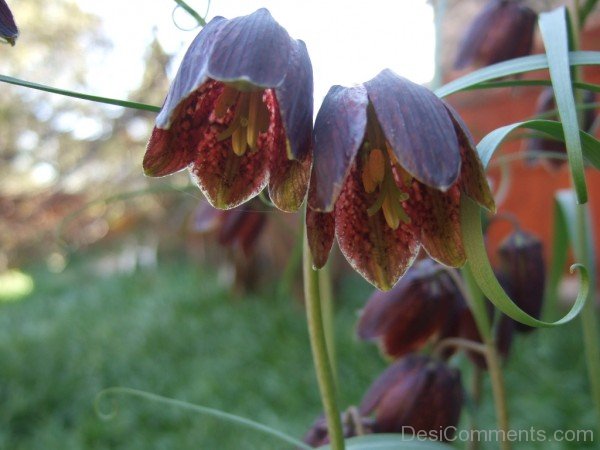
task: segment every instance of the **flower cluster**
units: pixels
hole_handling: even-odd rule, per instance
[[[459,216],[461,195],[468,195],[489,210],[494,210],[494,202],[470,134],[456,112],[427,89],[386,70],[363,85],[349,88],[334,86],[327,95],[319,112],[312,133],[312,69],[304,43],[291,38],[264,8],[250,15],[233,19],[214,18],[199,34],[191,45],[172,84],[151,136],[144,159],[144,171],[151,176],[162,176],[187,168],[210,203],[220,209],[232,208],[255,196],[267,186],[270,198],[276,206],[285,211],[297,211],[308,191],[307,235],[315,266],[320,268],[327,260],[335,235],[342,251],[354,269],[380,289],[390,289],[413,262],[422,246],[437,262],[456,267],[465,263]]]

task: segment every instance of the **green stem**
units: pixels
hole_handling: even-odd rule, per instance
[[[61,95],[71,97],[87,100],[99,103],[109,104],[134,109],[156,112],[160,111],[161,108],[157,106],[105,97],[91,95],[73,91],[56,88],[36,83],[18,79],[10,76],[0,75],[0,81],[11,84]]]
[[[315,370],[328,427],[328,431],[332,450],[344,450],[344,440],[339,412],[336,399],[336,391],[334,381],[323,323],[322,308],[319,289],[319,273],[313,269],[311,256],[306,233],[304,233],[303,254],[303,265],[305,300],[309,335]]]
[[[586,362],[593,400],[596,411],[597,426],[600,433],[600,334],[596,314],[594,293],[596,285],[596,272],[591,222],[588,208],[584,205],[576,205],[576,228],[574,250],[577,259],[588,268],[591,289],[589,291],[581,316]],[[573,17],[573,50],[579,49],[581,28],[585,19],[581,20],[581,6],[579,0],[574,0],[572,9]],[[581,75],[579,68],[573,68],[573,80],[578,81]],[[575,95],[576,103],[581,101],[582,93],[576,90]],[[578,115],[578,122],[582,125],[582,111]]]
[[[597,426],[600,433],[600,335],[596,313],[594,297],[596,282],[595,278],[596,276],[595,263],[592,250],[593,246],[593,240],[591,236],[591,229],[590,218],[586,205],[576,205],[576,233],[575,254],[578,260],[588,268],[590,279],[590,286],[593,287],[589,291],[587,300],[581,315],[582,328],[586,362],[593,401],[596,409]]]
[[[199,14],[183,0],[174,0],[175,2],[196,20],[198,24],[202,27],[206,26],[206,22],[204,18]]]
[[[471,431],[478,430],[477,415],[477,411],[479,408],[481,403],[482,385],[482,370],[478,365],[473,364],[472,376],[471,381],[471,393],[473,405],[475,413],[470,415],[470,427]],[[479,441],[476,439],[472,439],[469,441],[468,448],[470,450],[480,450]]]
[[[327,263],[322,269],[318,271],[318,277],[320,297],[323,320],[323,325],[327,347],[334,383],[337,387],[338,383],[336,356],[334,326],[334,316],[333,295],[331,281],[330,263]]]
[[[468,266],[464,266],[462,272],[468,294],[466,297],[473,315],[479,332],[486,348],[486,360],[490,377],[498,427],[502,432],[502,437],[506,438],[509,430],[509,421],[504,382],[500,360],[496,347],[496,345],[484,298]],[[500,444],[501,450],[510,450],[511,446],[510,441],[506,439],[501,439]]]

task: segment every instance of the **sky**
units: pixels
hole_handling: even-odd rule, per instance
[[[397,73],[418,83],[430,82],[433,74],[434,33],[432,8],[423,0],[303,0],[211,0],[208,19],[218,15],[228,18],[248,14],[261,7],[266,7],[280,24],[295,38],[305,40],[312,61],[315,83],[315,108],[317,109],[330,86],[337,84],[348,86],[367,81],[384,68],[390,68]],[[122,97],[139,83],[143,71],[142,58],[146,48],[155,32],[166,51],[178,55],[169,75],[174,77],[180,58],[200,29],[191,29],[195,22],[171,0],[79,0],[78,4],[85,10],[97,14],[102,18],[105,31],[113,43],[112,49],[105,54],[90,80],[96,94],[114,97]],[[188,4],[204,16],[207,7],[206,0],[188,0]],[[128,68],[120,71],[117,78],[114,73],[114,67]]]

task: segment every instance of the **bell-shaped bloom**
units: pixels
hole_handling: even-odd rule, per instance
[[[506,280],[507,288],[516,304],[527,313],[536,318],[540,317],[543,304],[545,281],[545,266],[543,256],[543,246],[541,240],[534,235],[518,229],[511,234],[499,247],[498,252],[501,272]],[[534,328],[515,321],[515,327],[517,331],[530,331]]]
[[[566,148],[564,142],[540,136],[529,138],[527,145],[527,149],[531,151],[539,151],[566,155]],[[536,115],[551,120],[558,120],[558,114],[556,114],[556,107],[553,89],[548,87],[543,90],[538,98],[536,108]],[[593,107],[596,95],[593,91],[583,91],[583,102],[587,109],[583,112],[581,129],[589,132],[592,128],[596,118],[596,111]],[[541,154],[539,159],[536,155],[527,159],[531,162],[541,160],[545,160],[549,163],[551,167],[558,169],[565,163],[566,159],[552,158],[544,158]]]
[[[0,39],[14,46],[19,34],[13,15],[5,0],[0,0]]]
[[[246,256],[249,256],[266,225],[266,214],[250,204],[224,211],[216,209],[211,206],[206,202],[202,202],[195,211],[193,225],[193,230],[198,233],[217,232],[217,242],[221,245],[230,247],[239,248],[243,251]]]
[[[459,289],[447,271],[452,269],[448,269],[429,259],[424,259],[414,264],[400,281],[388,292],[377,291],[371,296],[361,314],[357,328],[359,338],[365,340],[378,340],[385,354],[395,358],[420,349],[434,338],[456,336],[462,310],[466,308],[465,301]]]
[[[158,117],[147,148],[143,163],[145,173],[150,176],[164,176],[186,168],[211,204],[220,209],[232,208],[255,196],[267,186],[272,203],[284,211],[296,211],[305,198],[310,173],[312,140],[313,92],[312,68],[304,42],[291,38],[265,8],[251,14],[229,20],[220,17],[214,18],[199,33],[185,55]]]
[[[463,391],[459,371],[450,367],[443,362],[424,355],[412,354],[403,358],[387,368],[371,386],[365,395],[359,408],[360,415],[376,414],[373,429],[375,433],[421,432],[432,432],[440,440],[451,440],[458,423],[463,402]]]
[[[537,13],[513,0],[490,0],[480,14],[476,16],[467,31],[461,43],[454,67],[459,70],[470,66],[485,66],[514,58],[530,55],[532,48]]]
[[[326,262],[335,234],[342,252],[353,268],[379,289],[389,290],[414,261],[422,245],[432,258],[446,265],[460,267],[465,261],[460,224],[460,199],[463,192],[488,209],[495,210],[494,202],[471,136],[455,111],[427,89],[397,75],[389,70],[385,70],[368,82],[356,87],[333,86],[329,91],[316,118],[314,134],[314,161],[308,199],[307,226],[308,239],[315,266],[320,267]]]

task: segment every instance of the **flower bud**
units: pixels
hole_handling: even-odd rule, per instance
[[[540,318],[543,302],[545,279],[545,269],[542,242],[535,236],[518,229],[510,235],[500,246],[498,250],[501,271],[504,275],[509,290],[513,299],[518,306],[530,315],[536,318]],[[518,332],[530,331],[534,328],[517,322],[514,326]]]
[[[389,356],[398,357],[421,348],[433,337],[445,333],[457,319],[460,308],[464,304],[464,300],[458,288],[447,271],[448,269],[429,259],[425,259],[416,263],[398,283],[388,292],[376,291],[368,301],[359,320],[357,331],[359,338],[365,340],[379,340],[384,352]]]
[[[542,91],[537,101],[536,114],[537,115],[549,120],[559,120],[556,111],[556,106],[553,89],[548,87]],[[551,153],[567,154],[565,144],[561,141],[551,139],[540,136],[536,136],[528,139],[527,148],[530,151],[541,151]],[[590,131],[593,126],[596,116],[596,110],[590,107],[595,101],[595,93],[591,91],[584,91],[582,96],[583,104],[587,107],[582,114],[582,122],[581,130]],[[556,158],[548,158],[547,161],[553,168],[559,168],[564,164],[565,160]],[[534,162],[539,158],[531,157],[528,162]],[[549,116],[553,110],[555,113]]]
[[[454,65],[455,69],[463,69],[469,66],[486,66],[514,58],[525,56],[531,53],[533,41],[533,35],[537,16],[534,11],[513,1],[503,0],[490,0],[482,11],[473,21],[468,29],[460,46],[457,58]]]
[[[372,385],[364,397],[359,409],[362,416],[375,412],[375,421],[373,428],[374,433],[415,432],[441,432],[438,439],[446,441],[453,437],[455,428],[458,423],[463,402],[463,391],[459,371],[450,367],[443,362],[424,355],[412,354],[389,366]]]

